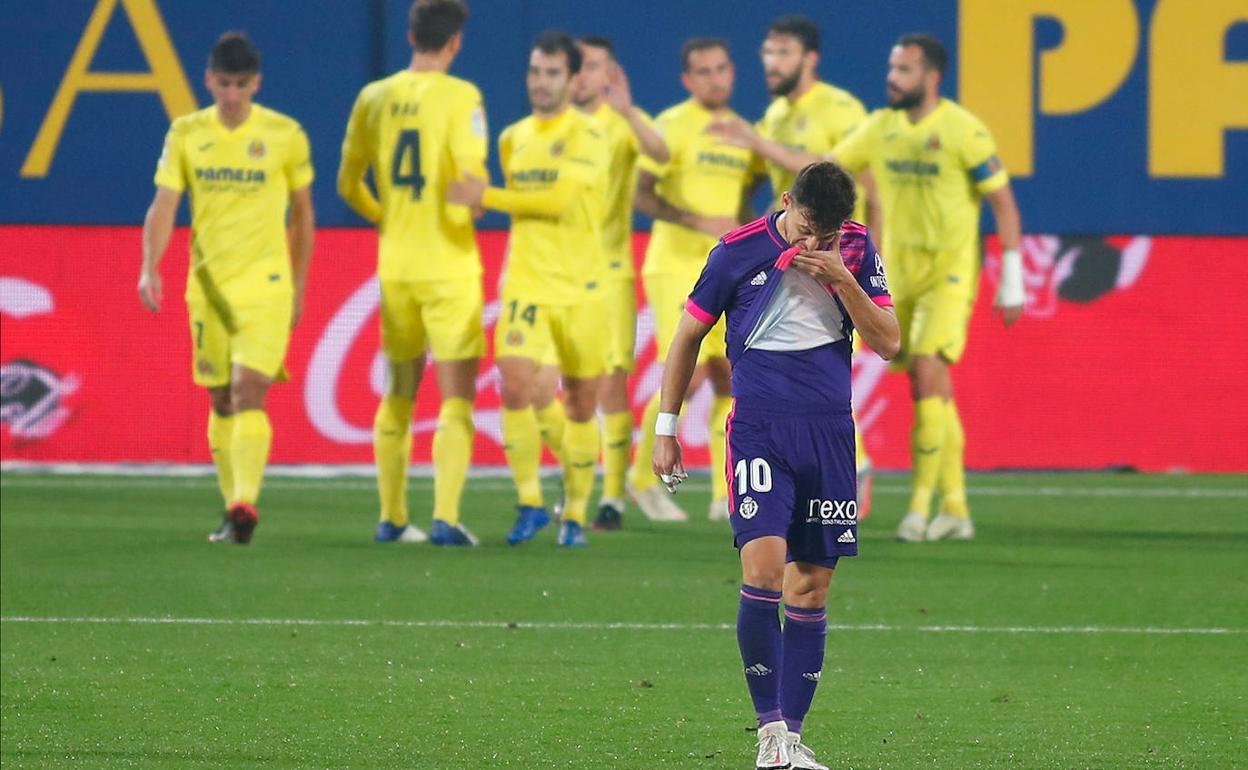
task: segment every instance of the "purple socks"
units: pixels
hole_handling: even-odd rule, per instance
[[[760,726],[783,718],[790,732],[800,732],[803,721],[810,708],[820,677],[824,658],[827,617],[825,608],[809,609],[786,606],[783,633],[778,616],[782,593],[742,585],[737,623],[737,635],[747,684]]]
[[[808,609],[786,606],[783,634],[783,651],[780,682],[780,700],[782,713],[789,731],[800,733],[803,721],[810,708],[820,677],[824,659],[827,624],[826,608]]]

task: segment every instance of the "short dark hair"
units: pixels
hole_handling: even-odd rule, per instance
[[[856,193],[852,177],[838,165],[830,161],[820,161],[806,166],[798,173],[789,191],[794,204],[806,210],[808,220],[821,233],[830,233],[839,229],[852,214],[856,200]]]
[[[681,66],[684,73],[689,71],[691,55],[696,52],[718,48],[730,55],[729,43],[724,39],[716,37],[695,37],[686,41],[682,46],[680,53]]]
[[[469,17],[469,12],[464,0],[415,0],[409,10],[409,27],[414,43],[415,50],[419,52],[432,52],[442,50],[453,37],[461,31]]]
[[[260,71],[261,59],[259,50],[243,31],[228,31],[220,36],[211,50],[208,62],[208,69],[217,72],[236,74],[256,73]]]
[[[914,46],[920,47],[925,66],[936,71],[943,76],[947,68],[948,57],[945,47],[935,36],[927,33],[909,33],[901,36],[895,45],[903,47]]]
[[[533,49],[538,50],[548,55],[563,52],[566,57],[570,74],[574,75],[580,70],[582,62],[582,55],[579,48],[573,38],[567,33],[561,30],[548,30],[541,33],[534,42]]]
[[[801,15],[793,14],[779,17],[772,22],[768,29],[768,35],[785,35],[794,37],[799,41],[805,51],[819,52],[820,46],[820,33],[814,22],[808,17]]]
[[[614,44],[609,39],[603,35],[584,35],[578,38],[577,42],[584,46],[605,50],[612,60],[616,59]]]

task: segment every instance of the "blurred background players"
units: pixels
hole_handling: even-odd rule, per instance
[[[501,378],[504,450],[516,483],[519,500],[517,520],[507,539],[513,545],[532,539],[551,520],[544,506],[539,475],[541,436],[534,405],[538,372],[548,350],[553,346],[563,378],[567,417],[562,440],[565,503],[558,541],[559,546],[585,546],[584,526],[599,448],[599,432],[596,416],[599,383],[608,361],[600,335],[608,320],[602,297],[603,246],[602,233],[608,182],[608,150],[605,130],[594,119],[569,106],[573,80],[581,65],[581,51],[571,37],[561,31],[547,31],[538,37],[531,52],[526,83],[533,114],[506,128],[498,141],[506,188],[488,187],[484,177],[470,176],[448,190],[448,200],[512,214],[508,261],[500,295],[500,316],[496,326],[495,353]]]
[[[609,351],[608,370],[601,383],[600,398],[603,426],[603,489],[594,529],[619,529],[624,509],[624,484],[632,446],[633,418],[628,390],[628,377],[635,367],[636,322],[637,316],[634,256],[632,245],[633,204],[637,177],[636,165],[641,154],[660,164],[669,161],[668,147],[648,116],[633,104],[628,78],[616,59],[610,39],[600,36],[583,36],[577,41],[583,56],[582,65],[572,92],[575,106],[598,121],[606,132],[609,172],[606,213],[602,228],[605,263],[600,296],[609,317],[605,340]]]
[[[960,359],[965,348],[969,317],[978,291],[980,202],[986,197],[994,215],[1003,251],[1002,277],[994,305],[1008,327],[1021,315],[1024,297],[1019,249],[1021,226],[1018,209],[990,132],[982,122],[959,105],[938,95],[948,59],[943,45],[929,34],[902,35],[890,53],[887,81],[888,109],[879,110],[831,151],[833,158],[855,174],[869,168],[879,190],[884,219],[883,246],[902,335],[902,352],[896,363],[907,370],[916,411],[912,437],[913,488],[909,508],[896,533],[903,541],[973,538],[974,531],[965,494],[963,429],[953,397],[950,367]],[[940,515],[928,525],[930,505],[935,489],[940,488]]]
[[[761,49],[761,58],[768,90],[773,100],[755,128],[742,120],[717,121],[708,128],[711,132],[749,148],[764,158],[773,194],[773,210],[781,209],[781,195],[791,188],[796,173],[816,157],[827,153],[868,115],[863,104],[849,92],[820,80],[817,71],[820,60],[821,36],[815,23],[804,15],[785,15],[771,22]],[[859,477],[859,515],[864,518],[870,509],[871,466],[859,431],[856,436]],[[868,207],[876,208],[874,193],[868,194],[861,181],[869,181],[869,172],[864,171],[856,188],[856,201],[852,218],[861,223],[879,224],[878,209],[868,214]]]
[[[695,38],[686,42],[681,50],[682,82],[691,98],[662,112],[655,120],[671,154],[666,164],[644,158],[640,161],[636,208],[655,219],[642,270],[645,292],[655,318],[656,361],[664,362],[688,295],[719,236],[735,227],[748,203],[745,199],[752,178],[761,172],[761,165],[753,152],[726,143],[705,131],[711,121],[737,118],[727,105],[733,91],[734,71],[726,41],[715,38]],[[690,394],[708,377],[714,394],[708,417],[708,441],[711,458],[712,500],[709,512],[712,519],[728,518],[724,427],[731,403],[729,373],[722,320],[702,344]],[[641,425],[641,440],[629,473],[630,492],[645,515],[654,520],[685,520],[688,516],[663,492],[649,468],[660,396],[657,391],[647,404]]]
[[[433,353],[442,400],[432,451],[435,472],[434,509],[430,539],[437,545],[476,545],[475,537],[459,523],[462,492],[471,457],[473,436],[472,408],[480,357],[484,354],[482,270],[470,208],[447,201],[446,186],[463,174],[485,175],[488,130],[478,87],[446,73],[462,46],[467,7],[459,0],[419,0],[410,8],[408,39],[414,51],[408,68],[364,87],[357,98],[344,137],[337,191],[357,213],[379,226],[378,276],[381,287],[381,338],[389,369],[387,389],[374,421],[374,448],[382,515],[374,538],[380,542],[421,542],[426,535],[411,524],[405,492],[412,441],[410,425],[415,399],[426,365],[426,350]],[[376,197],[363,180],[371,168]]]
[[[224,34],[212,48],[204,81],[215,105],[175,119],[168,132],[154,178],[157,189],[144,221],[142,266],[138,289],[142,303],[156,313],[164,297],[158,267],[169,242],[183,191],[190,191],[192,224],[190,269],[186,297],[192,337],[194,382],[208,389],[211,400],[208,439],[227,511],[224,522],[208,540],[248,543],[259,520],[256,505],[273,435],[264,404],[269,386],[282,372],[291,329],[301,314],[315,227],[310,185],[314,176],[307,137],[297,121],[253,102],[261,81],[259,51],[243,33]]]

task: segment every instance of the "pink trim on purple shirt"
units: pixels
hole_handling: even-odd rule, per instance
[[[775,266],[782,271],[787,270],[795,256],[799,253],[799,249],[796,247],[790,247],[781,253],[776,262]]]
[[[712,315],[697,305],[692,298],[689,298],[685,305],[685,310],[699,322],[709,325],[714,325],[717,319]]]
[[[894,305],[891,295],[880,295],[870,297],[874,303],[881,307],[893,307]]]

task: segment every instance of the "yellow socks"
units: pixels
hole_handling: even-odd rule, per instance
[[[412,443],[410,423],[414,400],[391,395],[384,397],[379,406],[374,421],[374,453],[378,474],[378,485],[381,507],[381,519],[400,527],[407,525],[409,520],[406,496],[406,481]]]
[[[541,507],[543,503],[539,474],[541,442],[538,420],[532,406],[517,410],[502,409],[502,425],[505,455],[517,487],[518,501],[520,505]]]
[[[253,409],[237,413],[232,417],[233,428],[230,452],[232,474],[234,483],[233,502],[242,502],[253,505],[257,502],[272,440],[272,431],[266,412]]]
[[[602,455],[604,468],[603,491],[602,497],[607,500],[622,500],[624,496],[624,478],[628,468],[633,429],[633,416],[631,411],[623,411],[603,415],[603,424],[604,430]]]
[[[716,501],[728,499],[726,463],[727,450],[726,445],[726,420],[732,405],[732,397],[716,395],[713,400],[708,420],[708,447],[710,455],[710,468],[712,499]]]
[[[965,436],[955,402],[951,399],[946,402],[944,444],[941,455],[939,478],[939,486],[941,493],[941,508],[945,513],[961,518],[969,518],[969,509],[966,502],[964,456]]]
[[[434,518],[443,520],[454,526],[458,524],[460,516],[460,502],[465,481],[471,461],[474,429],[472,418],[472,403],[466,399],[452,398],[443,401],[440,410],[438,424],[432,443],[432,455],[434,466]]]
[[[584,422],[568,421],[566,425],[565,440],[566,460],[564,481],[565,497],[563,517],[584,526],[586,519],[586,513],[593,486],[595,467],[599,453],[599,428],[596,418]]]
[[[557,397],[545,407],[535,410],[537,420],[540,430],[541,440],[551,452],[561,466],[565,464],[564,450],[566,415],[563,404]]]
[[[913,475],[913,490],[909,510],[926,518],[930,512],[930,504],[939,473],[945,432],[946,401],[939,397],[929,397],[918,400],[915,404],[915,419],[911,440]]]
[[[639,439],[629,474],[629,482],[638,491],[644,491],[657,485],[658,481],[652,471],[652,458],[655,442],[654,425],[660,410],[660,392],[656,391],[646,406],[641,421]]]
[[[233,416],[220,416],[214,411],[210,411],[208,423],[208,441],[213,461],[216,468],[220,492],[227,507],[234,502],[234,486],[231,453],[231,447],[233,439]]]

